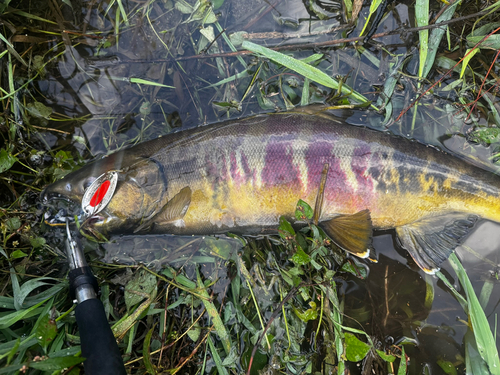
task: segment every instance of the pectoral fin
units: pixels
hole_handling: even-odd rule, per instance
[[[480,216],[461,213],[447,213],[449,214],[440,215],[422,219],[416,222],[396,228],[398,237],[403,248],[407,250],[419,267],[427,273],[432,274],[436,273],[441,265],[459,245],[461,245],[475,225]]]
[[[364,210],[352,215],[340,215],[329,220],[320,223],[319,225],[332,240],[335,244],[344,250],[359,257],[364,258],[369,256],[372,237],[372,224],[369,210]]]
[[[151,218],[141,225],[134,230],[134,234],[153,224],[159,224],[161,225],[173,222],[177,220],[181,220],[183,218],[187,211],[191,202],[192,191],[191,191],[190,187],[184,187],[171,199],[167,203],[160,211]]]

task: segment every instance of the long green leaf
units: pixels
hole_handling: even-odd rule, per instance
[[[491,35],[478,46],[478,48],[485,49],[491,49],[496,50],[500,49],[500,35]],[[485,36],[481,36],[475,36],[467,37],[467,42],[468,46],[473,47],[482,40]]]
[[[149,330],[149,331],[146,336],[143,343],[143,361],[147,371],[150,374],[156,374],[156,371],[151,361],[150,350],[150,345],[152,336],[154,329],[154,327]]]
[[[45,300],[27,309],[14,312],[0,317],[0,329],[4,329],[8,328],[18,321],[23,319],[37,308],[47,301],[48,300]]]
[[[226,353],[226,355],[229,355],[231,347],[231,343],[229,335],[223,322],[215,306],[211,300],[201,279],[200,273],[197,268],[197,278],[199,291],[202,297],[202,301],[208,313],[214,324],[215,329],[222,343]]]
[[[287,55],[256,44],[248,41],[244,41],[242,47],[252,52],[260,54],[272,60],[277,63],[282,65],[302,75],[307,78],[324,86],[335,89],[339,89],[339,82],[317,68]],[[344,84],[341,89],[344,94],[351,94],[353,98],[363,103],[367,103],[369,100],[362,95],[353,91]]]
[[[419,30],[419,53],[420,62],[419,67],[419,76],[422,77],[423,72],[430,70],[425,67],[428,50],[428,40],[429,32],[426,28],[425,30]],[[428,25],[429,13],[429,0],[417,0],[415,5],[415,9],[417,24],[417,26],[422,27]]]
[[[406,375],[407,371],[406,357],[405,353],[404,346],[400,346],[402,347],[402,351],[400,364],[398,370],[398,375]]]
[[[152,86],[156,86],[168,88],[175,88],[175,87],[167,85],[162,84],[155,82],[143,79],[137,78],[130,78],[130,82],[132,83],[149,85]]]
[[[49,358],[43,361],[35,362],[33,361],[29,363],[29,367],[32,368],[44,371],[60,371],[64,369],[78,364],[83,362],[86,358],[70,356],[64,357]]]
[[[219,355],[211,337],[209,336],[207,340],[210,348],[211,353],[217,368],[219,374],[222,375],[229,375],[227,369],[222,365],[222,361]]]
[[[455,254],[452,254],[449,259],[452,266],[457,274],[466,294],[469,310],[469,316],[479,353],[486,363],[491,374],[496,375],[500,375],[500,362],[495,340],[491,331],[488,321],[484,312],[475,293],[472,285],[465,270]]]
[[[28,65],[24,60],[17,52],[14,48],[12,44],[6,39],[2,33],[0,33],[0,40],[2,40],[5,44],[10,53],[20,62],[25,66],[28,67]]]
[[[439,45],[444,34],[447,29],[447,25],[443,27],[438,27],[432,30],[429,38],[427,59],[421,77],[426,78],[428,74],[434,63],[438,49]],[[446,9],[441,15],[436,22],[436,24],[446,21],[450,20],[454,13],[458,5],[461,4],[461,0],[458,0],[453,3],[449,5]]]
[[[20,288],[18,293],[14,293],[14,302],[16,310],[23,308],[23,304],[27,296],[34,290],[42,286],[51,285],[51,284],[44,281],[45,280],[57,281],[58,280],[53,278],[47,277],[40,277],[42,278],[31,279],[24,283]]]

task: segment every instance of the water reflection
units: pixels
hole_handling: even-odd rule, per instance
[[[398,249],[393,232],[376,235],[374,239],[374,247],[379,254],[378,263],[371,263],[369,275],[366,280],[350,277],[342,287],[342,292],[345,296],[345,313],[350,326],[361,328],[381,341],[382,347],[390,348],[394,344],[405,342],[414,343],[405,346],[410,357],[410,373],[422,373],[423,367],[433,374],[441,374],[448,363],[454,364],[458,371],[463,371],[465,366],[463,349],[468,328],[466,324],[468,317],[461,306],[443,283],[419,270],[405,251]],[[485,312],[491,327],[495,327],[495,321],[499,313],[500,290],[497,276],[498,272],[500,233],[500,225],[483,220],[457,251],[478,296],[485,285],[490,284],[492,288],[491,294],[485,302]],[[455,280],[454,285],[457,290],[461,290],[453,270],[446,261],[441,270],[449,280]],[[500,346],[499,336],[497,331],[497,347]]]

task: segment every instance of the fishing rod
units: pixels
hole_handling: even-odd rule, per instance
[[[83,253],[77,243],[72,237],[69,225],[69,221],[66,217],[66,248],[70,270],[69,274],[71,298],[78,304],[75,310],[76,319],[79,329],[82,355],[85,359],[84,364],[85,373],[89,375],[126,375],[125,367],[117,343],[107,319],[103,304],[97,297],[99,289],[97,281],[86,261]]]

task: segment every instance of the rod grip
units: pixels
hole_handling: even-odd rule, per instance
[[[85,359],[84,364],[85,373],[89,375],[126,375],[125,367],[117,343],[107,319],[102,302],[98,299],[88,299],[77,305],[75,313],[80,335],[82,355]]]

